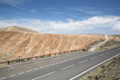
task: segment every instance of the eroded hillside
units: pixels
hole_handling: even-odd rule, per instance
[[[84,34],[80,35],[71,35],[55,34],[47,34],[33,33],[21,32],[5,31],[1,31],[0,34],[0,62],[11,60],[22,58],[25,58],[35,56],[39,56],[45,54],[50,54],[59,52],[75,50],[81,49],[81,50],[85,48],[85,47],[91,43],[94,43],[92,42],[97,41],[103,39],[104,41],[105,37],[104,35],[88,35]]]

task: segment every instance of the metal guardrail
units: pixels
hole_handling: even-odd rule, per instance
[[[37,56],[25,58],[13,60],[2,62],[0,62],[0,64],[9,65],[11,64],[23,62],[32,60],[33,59],[43,58],[47,56],[48,57],[50,57],[52,55],[56,56],[58,54],[63,54],[71,52],[80,51],[82,49],[77,49],[79,50],[74,50],[61,52],[57,53],[48,54]]]

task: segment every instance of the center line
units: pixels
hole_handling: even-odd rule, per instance
[[[66,60],[63,61],[66,62]]]
[[[31,80],[34,80],[47,76],[56,72],[54,71],[52,72],[51,72],[47,74],[43,75],[39,77],[37,77]]]
[[[17,74],[19,75],[25,73],[23,72],[19,73]]]
[[[38,70],[38,68],[33,69],[36,70]]]
[[[64,61],[59,62],[62,63]]]
[[[10,77],[16,76],[14,75],[16,74],[9,76]]]
[[[39,68],[44,68],[44,66],[43,66]]]
[[[58,64],[59,64],[59,62],[55,63]]]
[[[106,53],[104,54],[106,54],[110,53],[108,52]]]
[[[47,68],[49,65],[46,65]]]
[[[75,64],[71,65],[61,69],[62,70],[64,70],[71,67],[75,66]]]
[[[88,59],[80,62],[78,63],[80,64],[84,62],[88,61]]]
[[[27,72],[31,72],[33,70],[27,70],[29,71],[25,71]]]
[[[2,77],[4,78],[0,78],[0,80],[6,79],[6,77]]]
[[[50,65],[56,65],[54,63]]]
[[[92,58],[90,59],[94,59],[98,57],[96,56]]]
[[[103,56],[105,54],[102,54],[98,56]]]

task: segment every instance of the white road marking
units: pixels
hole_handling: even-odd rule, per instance
[[[66,60],[63,61],[66,62]]]
[[[63,61],[59,62],[62,63],[63,63]]]
[[[16,75],[14,74],[15,75],[11,75],[8,77],[12,77]]]
[[[39,68],[44,68],[44,66],[43,66]]]
[[[71,67],[75,66],[75,64],[71,65],[61,69],[62,70],[64,70]]]
[[[46,67],[47,67],[51,65],[46,65]]]
[[[38,68],[33,69],[36,70],[38,70]]]
[[[105,54],[102,54],[98,56],[103,56]]]
[[[59,62],[55,63],[57,64],[61,63]]]
[[[54,63],[50,65],[56,65]]]
[[[88,61],[88,59],[80,62],[78,63],[80,64],[84,62]]]
[[[6,77],[2,77],[4,78],[0,78],[0,80],[6,79]]]
[[[76,58],[80,58],[78,57],[80,56],[76,57]]]
[[[17,74],[19,75],[24,73],[25,72],[21,72],[19,73]]]
[[[110,53],[108,52],[106,53],[104,54],[106,54]]]
[[[116,55],[100,63],[92,67],[87,70],[86,70],[83,72],[74,77],[68,80],[73,80],[84,74],[89,71],[95,68],[96,67],[97,67],[106,62],[119,55],[120,55],[120,53]]]
[[[27,70],[29,71],[25,71],[27,72],[31,72],[33,70]]]
[[[51,72],[47,74],[37,77],[31,80],[36,80],[49,75],[55,73],[55,71]]]
[[[96,56],[92,58],[90,59],[94,59],[98,57]]]
[[[67,59],[68,62],[70,59]]]
[[[77,58],[72,58],[75,59]]]

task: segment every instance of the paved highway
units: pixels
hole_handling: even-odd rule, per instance
[[[116,47],[118,48],[113,48],[105,51],[92,53],[84,55],[84,56],[79,55],[76,53],[74,57],[65,58],[60,61],[57,61],[57,59],[48,59],[50,60],[48,61],[53,60],[52,62],[56,61],[58,62],[52,63],[49,62],[47,65],[39,66],[39,67],[37,66],[36,68],[21,72],[7,76],[5,76],[1,74],[3,76],[0,76],[0,80],[75,80],[82,76],[88,72],[104,63],[117,56],[120,54],[120,47]],[[5,67],[1,68],[0,69],[5,69]],[[66,54],[69,56],[71,55]],[[35,64],[32,65],[35,66]],[[8,69],[7,67],[6,69]],[[28,66],[29,68],[29,65]]]

